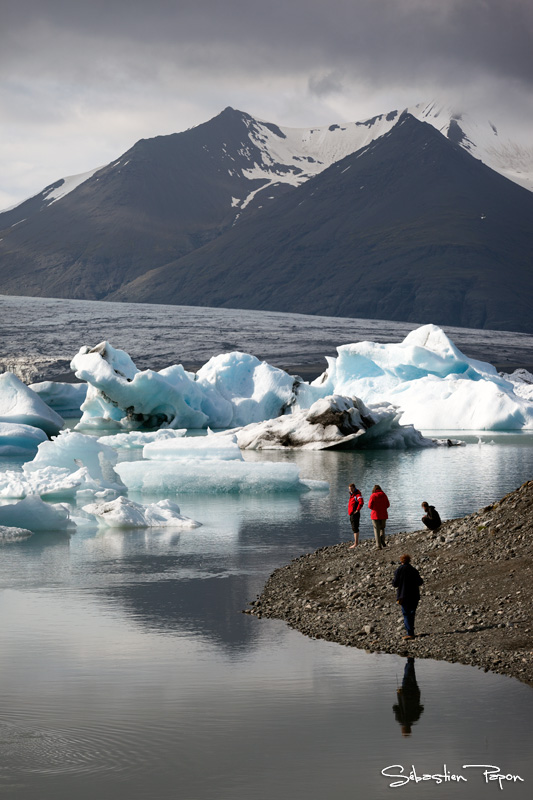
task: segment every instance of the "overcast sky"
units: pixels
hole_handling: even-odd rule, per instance
[[[300,127],[364,119],[376,114],[435,99],[493,121],[523,142],[533,143],[533,0],[201,0],[2,0],[0,15],[0,209],[16,203],[59,178],[110,163],[139,139],[180,131],[211,118],[229,105],[280,125]]]

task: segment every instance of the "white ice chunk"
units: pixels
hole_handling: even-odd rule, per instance
[[[143,450],[143,457],[150,460],[173,460],[177,458],[194,458],[226,460],[243,460],[236,435],[219,435],[198,436],[158,441],[147,444]]]
[[[202,524],[190,518],[181,515],[180,508],[176,503],[169,500],[163,500],[157,503],[144,506],[123,497],[119,497],[111,502],[90,504],[83,507],[84,511],[97,517],[101,525],[114,528],[177,528],[192,529],[200,526]]]
[[[84,346],[70,364],[78,378],[88,381],[90,385],[82,408],[83,416],[77,426],[78,430],[90,429],[96,426],[111,429],[125,429],[164,427],[177,428],[233,427],[282,414],[294,401],[294,379],[285,372],[259,360],[254,356],[237,352],[214,357],[195,374],[188,372],[180,365],[174,365],[157,372],[150,370],[139,372],[127,354],[112,348],[106,341],[91,350]]]
[[[35,532],[40,531],[65,530],[69,528],[75,529],[75,525],[70,519],[70,513],[67,505],[46,503],[36,496],[29,496],[19,502],[11,505],[0,505],[0,525],[22,528]]]
[[[47,436],[41,428],[37,428],[29,425],[4,422],[0,422],[0,456],[23,456],[29,458],[35,455],[39,444],[47,440]]]
[[[5,527],[0,525],[0,544],[4,544],[24,540],[32,535],[32,531],[16,527]]]
[[[311,384],[301,387],[298,397],[298,407],[307,407],[319,397],[334,393],[357,396],[367,403],[385,401],[399,407],[403,413],[399,422],[427,429],[477,429],[500,430],[533,428],[533,404],[515,393],[513,384],[499,375],[493,365],[465,357],[439,327],[432,325],[426,325],[411,332],[400,344],[383,344],[364,342],[337,347],[338,359],[328,358],[328,371]]]
[[[400,411],[389,403],[366,405],[357,398],[332,395],[318,400],[307,410],[294,411],[289,415],[246,426],[236,433],[240,449],[268,449],[297,448],[317,450],[330,449],[350,449],[366,447],[403,449],[410,447],[433,446],[435,442],[425,438],[411,426],[399,426]]]
[[[64,418],[68,417],[75,418],[81,416],[81,406],[86,399],[87,389],[87,383],[69,383],[49,381],[41,382],[30,384],[29,388],[36,392],[41,399],[51,408]]]
[[[269,463],[237,461],[215,461],[191,459],[181,459],[173,461],[149,461],[121,462],[116,466],[116,470],[129,490],[151,494],[159,494],[168,495],[184,493],[249,493],[262,494],[274,492],[299,491],[306,491],[307,487],[300,481],[298,466],[287,463]]]
[[[77,428],[81,430],[92,425],[91,419],[97,418],[99,427],[109,421],[109,427],[132,429],[144,426],[150,428],[165,426],[173,428],[199,428],[207,426],[208,418],[201,409],[204,393],[194,380],[194,376],[186,372],[181,365],[169,367],[160,373],[150,370],[138,371],[128,354],[104,342],[91,350],[83,346],[70,364],[77,377],[90,383],[86,400],[82,407],[83,415]]]
[[[63,431],[60,435],[39,445],[38,451],[34,459],[23,466],[24,472],[29,475],[46,467],[61,468],[65,469],[72,473],[84,468],[92,481],[85,480],[82,487],[87,490],[98,489],[108,489],[120,492],[124,491],[124,487],[121,483],[113,468],[118,456],[114,449],[102,444],[95,438],[73,431]]]
[[[197,379],[200,385],[205,386],[210,385],[231,404],[233,411],[232,419],[223,426],[210,421],[211,427],[234,427],[279,416],[295,402],[294,378],[282,370],[260,361],[254,356],[239,352],[235,352],[211,358],[197,373]]]
[[[40,397],[11,372],[0,374],[0,422],[7,422],[24,424],[42,429],[49,436],[57,434],[63,426],[64,422],[60,416],[43,402]]]
[[[166,440],[173,440],[186,436],[187,430],[185,429],[172,430],[174,429],[163,428],[155,431],[147,432],[131,431],[128,433],[122,433],[101,437],[97,440],[102,444],[119,449],[139,449],[152,442],[160,442]]]
[[[0,498],[23,498],[29,495],[36,495],[46,498],[57,498],[61,497],[75,498],[78,491],[87,488],[92,488],[95,492],[100,488],[90,477],[86,469],[82,468],[73,473],[68,468],[50,467],[46,467],[29,473],[9,470],[0,473]]]

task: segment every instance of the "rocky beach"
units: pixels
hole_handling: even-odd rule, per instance
[[[364,540],[354,549],[349,549],[350,542],[323,548],[301,556],[272,574],[259,597],[244,612],[255,616],[283,619],[293,628],[310,637],[377,652],[455,662],[510,676],[533,686],[533,481],[529,481],[498,501],[462,518],[444,521],[438,531],[417,530],[387,537],[387,547],[378,551],[373,540]],[[392,579],[402,553],[408,553],[424,580],[416,620],[416,639],[406,642],[401,609],[396,603]]]

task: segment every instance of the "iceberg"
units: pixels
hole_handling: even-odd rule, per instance
[[[428,430],[448,429],[463,430],[512,430],[533,428],[533,403],[515,393],[513,383],[501,376],[491,364],[468,358],[456,347],[441,329],[434,325],[425,325],[409,333],[403,342],[395,344],[380,344],[371,342],[343,345],[337,348],[338,358],[328,358],[328,370],[314,382],[300,387],[297,403],[300,407],[307,407],[318,398],[333,393],[354,395],[369,403],[378,400],[391,403],[401,409],[400,423]]]
[[[399,428],[404,425],[430,430],[508,430],[533,429],[533,402],[527,376],[501,376],[491,364],[466,357],[437,325],[426,325],[410,332],[401,343],[383,344],[368,341],[338,346],[337,357],[327,357],[327,371],[311,383],[306,383],[250,355],[238,352],[212,357],[195,375],[178,364],[156,372],[151,370],[139,371],[127,353],[103,342],[93,349],[82,347],[71,363],[78,378],[90,383],[77,430],[105,429],[118,432],[157,429],[200,428],[233,429],[278,418],[284,419],[309,409],[318,401],[331,396],[358,398],[364,404],[378,406],[381,428],[365,434],[366,445],[384,446],[386,427],[389,446],[417,446],[416,436]],[[393,423],[392,410],[387,423],[386,404],[398,408],[399,416]],[[324,444],[329,446],[338,435],[328,431]],[[318,441],[316,429],[301,446]],[[295,436],[292,424],[284,422],[291,430],[291,438]],[[299,417],[295,424],[303,426],[303,418]]]
[[[96,517],[102,526],[113,528],[173,528],[192,529],[202,526],[199,522],[181,515],[179,506],[174,502],[167,500],[145,506],[123,497],[121,497],[109,502],[88,504],[83,507],[83,511]]]
[[[214,419],[209,423],[211,427],[221,428],[236,427],[280,416],[293,405],[296,399],[295,390],[298,381],[282,370],[260,361],[255,356],[237,352],[212,357],[205,365],[198,370],[197,379],[199,385],[206,389],[210,387],[231,406],[231,418],[223,421]]]
[[[117,464],[116,470],[130,491],[155,495],[169,495],[194,493],[207,494],[241,493],[264,494],[275,492],[298,492],[307,491],[312,488],[329,488],[327,483],[300,480],[299,469],[295,464],[279,463],[248,462],[235,460],[221,462],[216,460],[182,458],[178,460],[168,461],[146,461],[124,462]]]
[[[195,382],[193,373],[187,373],[180,364],[157,372],[151,370],[139,371],[127,353],[114,348],[106,341],[94,348],[82,347],[70,364],[78,378],[89,383],[86,399],[81,408],[83,415],[76,428],[80,430],[93,428],[128,429],[169,427],[174,428],[203,428],[208,424],[208,416],[201,409],[204,392]]]
[[[81,408],[83,413],[76,429],[106,428],[110,430],[131,430],[143,428],[229,428],[281,414],[295,401],[295,379],[283,371],[259,360],[254,356],[237,352],[212,358],[196,374],[188,372],[180,365],[174,365],[156,372],[152,370],[139,371],[127,353],[115,349],[105,341],[93,348],[82,347],[70,364],[77,377],[89,383],[86,399]]]
[[[308,409],[299,410],[285,416],[246,426],[235,433],[240,449],[257,450],[295,448],[318,450],[347,449],[374,447],[404,449],[410,447],[430,447],[436,445],[433,441],[425,438],[411,426],[401,426],[398,421],[401,414],[397,408],[387,403],[366,405],[356,397],[351,398],[337,395],[331,395],[317,401]]]
[[[62,503],[54,504],[46,503],[36,496],[29,496],[17,503],[8,505],[0,505],[0,526],[22,528],[33,532],[44,531],[75,529],[75,525],[70,519],[70,513],[68,507]]]
[[[86,398],[87,388],[87,383],[69,383],[49,381],[43,381],[30,384],[29,388],[37,394],[43,401],[47,405],[57,413],[64,418],[72,418],[81,417],[81,406]]]
[[[98,490],[109,490],[119,493],[124,492],[125,488],[118,477],[113,468],[117,460],[117,455],[115,450],[99,442],[96,438],[72,431],[63,431],[51,441],[47,441],[39,445],[38,451],[33,460],[23,465],[23,472],[31,478],[32,473],[42,473],[44,468],[63,469],[70,473],[85,477],[82,488],[89,491]]]
[[[21,471],[9,470],[0,473],[0,498],[23,498],[29,495],[36,495],[47,498],[58,497],[75,498],[78,493],[90,493],[100,497],[109,497],[124,493],[126,489],[113,468],[117,458],[116,451],[100,443],[93,437],[70,431],[63,431],[51,441],[47,440],[38,445],[37,453],[33,459],[23,465]]]
[[[58,434],[64,423],[63,418],[46,405],[40,397],[11,372],[0,374],[0,422],[16,423],[33,426],[42,430],[49,436]]]
[[[30,425],[4,422],[0,422],[0,456],[10,457],[17,456],[29,458],[35,455],[39,444],[47,440],[47,437],[43,430]]]
[[[215,459],[220,461],[235,460],[243,460],[236,435],[216,434],[215,435],[199,436],[155,441],[146,445],[143,450],[143,458],[151,460],[172,460],[184,458],[193,459]]]
[[[7,527],[0,525],[0,545],[8,543],[20,541],[26,539],[32,535],[32,531],[23,528]]]
[[[22,472],[11,470],[0,472],[0,499],[11,499],[24,498],[31,495],[36,495],[42,498],[67,498],[75,499],[78,491],[90,491],[98,494],[101,489],[96,482],[91,479],[86,468],[80,468],[75,473],[66,468],[54,467],[45,467],[41,469],[26,472],[27,464],[24,464]]]

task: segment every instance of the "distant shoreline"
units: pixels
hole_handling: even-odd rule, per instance
[[[305,635],[375,652],[380,652],[461,663],[513,677],[533,687],[533,522],[531,511],[533,500],[533,480],[496,502],[469,516],[444,522],[438,532],[418,531],[389,536],[386,549],[379,551],[371,540],[363,541],[355,550],[348,549],[348,543],[325,547],[296,559],[270,576],[261,595],[244,612],[259,617],[279,618]],[[391,582],[402,552],[408,552],[424,579],[416,623],[417,639],[407,642],[401,637],[405,632]]]

